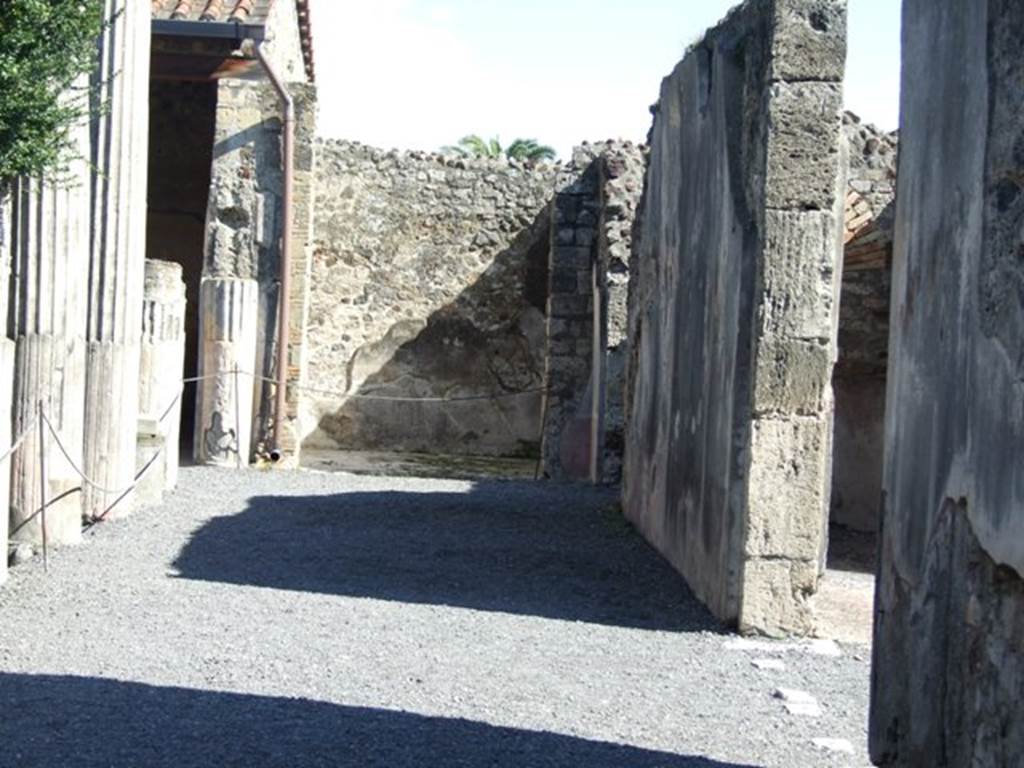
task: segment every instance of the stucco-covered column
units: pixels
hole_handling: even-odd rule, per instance
[[[200,292],[200,350],[198,395],[196,409],[195,458],[198,463],[233,466],[239,463],[248,464],[251,452],[254,394],[253,372],[257,356],[259,287],[256,280],[229,278],[203,278]]]
[[[11,428],[11,397],[13,382],[14,352],[14,343],[5,337],[0,337],[0,455],[7,451],[12,439]],[[9,529],[10,459],[0,461],[0,539],[5,545],[8,540]],[[7,553],[6,546],[0,551],[0,585],[7,579]],[[5,276],[0,272],[0,277],[4,277],[3,285],[7,284]]]
[[[145,244],[148,131],[148,81],[150,46],[150,9],[147,4],[122,0],[105,0],[107,23],[98,46],[99,65],[94,85],[107,108],[93,119],[91,157],[95,171],[92,178],[93,231],[89,279],[88,339],[85,414],[87,440],[84,455],[86,473],[106,488],[124,488],[132,482],[135,468],[140,341],[139,314],[142,304]],[[86,515],[101,515],[113,499],[106,493],[87,488],[83,500]],[[115,512],[120,515],[130,510],[130,501],[125,500]]]
[[[16,180],[11,189],[11,249],[10,304],[7,314],[10,334],[16,342],[11,410],[11,432],[16,436],[37,424],[39,401],[74,462],[81,462],[83,431],[85,284],[81,277],[88,269],[88,192],[85,164],[77,161],[67,171],[71,181],[54,187],[29,178]],[[39,430],[34,431],[11,458],[11,538],[16,542],[39,544],[42,538],[39,457]],[[74,543],[80,540],[81,512],[79,495],[73,494],[47,508],[48,541],[53,544]],[[78,476],[48,434],[47,499],[52,499],[80,485]]]
[[[156,499],[161,492],[175,487],[178,474],[182,379],[185,350],[185,323],[186,299],[181,265],[172,262],[147,260],[145,264],[145,284],[143,305],[139,395],[139,435],[138,460],[139,468],[149,462],[156,451],[162,451],[161,457],[147,475],[146,487]]]
[[[5,321],[0,327],[0,456],[11,446],[11,397],[13,385],[14,351],[15,345],[7,336],[8,331]],[[10,276],[9,249],[9,218],[10,210],[7,186],[0,181],[0,320],[8,317],[9,280]],[[7,579],[7,545],[9,528],[10,459],[0,461],[0,541],[5,545],[0,551],[0,585]]]

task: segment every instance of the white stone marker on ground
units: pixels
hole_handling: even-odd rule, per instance
[[[822,713],[817,701],[810,693],[794,689],[778,688],[773,692],[773,697],[782,701],[784,708],[791,714],[812,717],[819,717]]]

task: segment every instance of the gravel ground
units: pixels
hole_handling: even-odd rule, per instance
[[[614,512],[614,495],[593,489],[522,482],[473,482],[189,468],[182,471],[180,489],[161,506],[100,527],[79,547],[52,553],[48,576],[38,559],[16,569],[0,594],[0,765],[137,767],[238,766],[489,766],[501,768],[548,766],[864,768],[869,664],[864,649],[845,647],[840,657],[822,656],[793,643],[747,647],[722,631],[657,555]],[[821,717],[788,714],[773,692],[780,687],[804,690],[820,702]],[[851,756],[814,746],[817,737],[846,739],[855,746]],[[784,670],[754,667],[766,658]]]

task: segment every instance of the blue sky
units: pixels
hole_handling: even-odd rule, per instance
[[[499,135],[507,141],[517,137],[534,137],[555,147],[564,156],[579,141],[619,137],[642,141],[650,125],[648,106],[656,100],[661,79],[670,72],[687,47],[737,3],[728,0],[313,0],[322,134],[385,147],[435,149],[466,134]],[[849,0],[850,34],[846,92],[847,108],[886,129],[898,127],[899,0]]]

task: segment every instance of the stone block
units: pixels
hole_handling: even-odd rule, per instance
[[[775,0],[771,52],[772,56],[771,77],[777,81],[821,81],[842,82],[845,71],[847,25],[845,0]]]
[[[798,340],[770,338],[761,340],[756,352],[753,409],[754,414],[776,413],[780,414],[813,415],[823,412],[830,396],[832,364],[832,350],[828,344]]]
[[[748,508],[744,552],[749,557],[817,561],[824,545],[823,533],[828,511],[826,466],[829,444],[828,421],[823,418],[755,419],[752,426],[748,494]]]
[[[837,182],[840,166],[839,133],[843,103],[841,85],[836,83],[807,82],[781,83],[770,85],[768,97],[768,119],[767,156],[765,175],[765,206],[769,209],[800,211],[812,210],[833,211],[841,191]]]
[[[554,299],[554,295],[557,294],[573,296],[577,294],[577,271],[570,267],[559,266],[552,270],[550,284],[550,289]]]
[[[550,312],[553,317],[570,318],[584,318],[589,316],[591,312],[591,300],[589,296],[580,296],[575,293],[575,279],[572,294],[552,295],[550,299]]]
[[[575,244],[582,247],[589,247],[593,244],[596,234],[595,230],[590,227],[578,227],[575,231]]]
[[[765,213],[765,232],[761,263],[761,277],[763,292],[760,320],[761,334],[797,339],[829,340],[833,335],[835,307],[834,284],[838,258],[836,235],[837,221],[831,212],[819,211],[799,212],[770,210]]]
[[[555,249],[555,263],[560,266],[570,266],[576,269],[589,269],[593,261],[593,253],[590,247],[559,247]]]
[[[741,601],[738,625],[741,632],[761,634],[778,637],[810,634],[814,628],[813,615],[808,601],[816,590],[819,576],[817,563],[800,561],[751,559],[744,564],[744,588]]]

